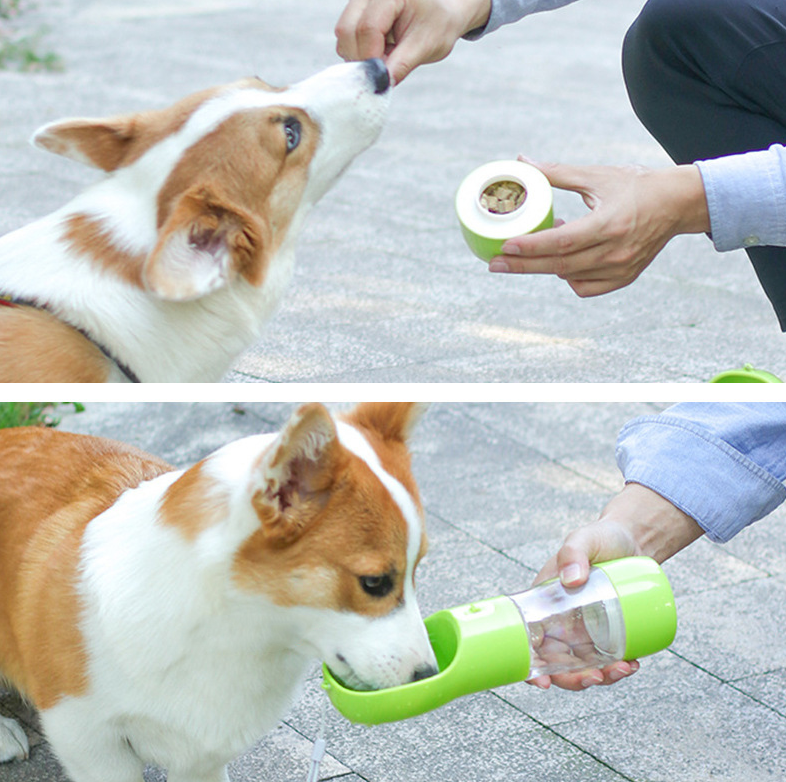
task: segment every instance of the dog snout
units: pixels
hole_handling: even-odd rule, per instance
[[[412,678],[413,682],[419,681],[435,675],[439,672],[437,666],[430,664],[424,664],[426,665],[419,666],[415,669]]]
[[[385,93],[390,87],[390,78],[387,68],[382,60],[377,58],[364,61],[363,65],[367,75],[374,87],[374,93],[380,95]]]

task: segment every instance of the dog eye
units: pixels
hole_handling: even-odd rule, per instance
[[[388,575],[380,576],[363,576],[359,578],[361,586],[366,593],[371,596],[380,598],[385,596],[390,593],[393,587],[393,579]]]
[[[301,137],[301,125],[300,121],[293,117],[289,117],[284,122],[284,130],[286,141],[287,152],[291,152],[299,145]]]

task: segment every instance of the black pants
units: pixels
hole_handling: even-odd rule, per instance
[[[686,163],[770,147],[774,143],[786,144],[786,0],[649,0],[626,35],[623,51],[623,70],[631,102],[638,117],[676,163]],[[786,331],[786,247],[757,247],[746,250],[762,285],[777,314],[782,330]]]

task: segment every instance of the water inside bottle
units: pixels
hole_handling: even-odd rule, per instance
[[[559,581],[550,582],[511,597],[520,609],[528,631],[530,647],[530,671],[528,678],[602,667],[623,658],[625,646],[625,633],[623,617],[617,594],[607,576],[601,570],[591,569],[590,577],[585,585],[576,589],[565,589]]]

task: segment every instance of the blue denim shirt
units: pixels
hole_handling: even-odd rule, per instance
[[[671,407],[659,415],[639,417],[625,425],[619,435],[616,452],[618,464],[627,482],[639,483],[655,491],[696,520],[713,541],[725,542],[745,527],[770,513],[786,499],[786,403],[719,404],[684,403]]]
[[[778,143],[766,150],[696,162],[703,179],[708,204],[711,228],[711,238],[717,250],[725,251],[762,245],[786,246],[786,149]],[[486,26],[473,31],[464,37],[474,40],[484,36],[504,25],[514,22],[533,13],[550,10],[570,4],[577,0],[491,0],[491,13]]]

